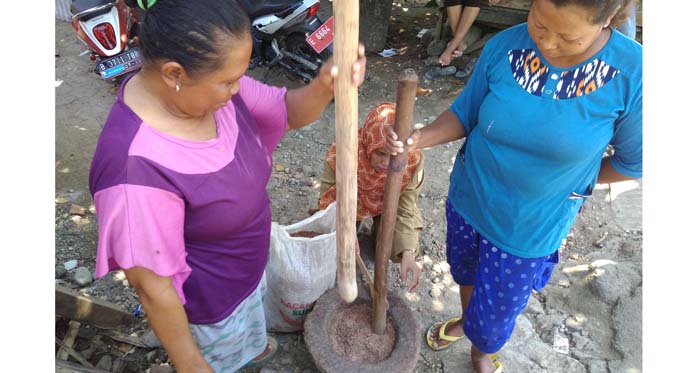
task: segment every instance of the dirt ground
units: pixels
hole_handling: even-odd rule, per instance
[[[518,326],[510,341],[500,354],[508,372],[640,372],[642,363],[641,340],[642,262],[641,183],[635,182],[597,189],[573,228],[561,253],[561,259],[548,286],[532,298],[527,310],[518,318]],[[77,282],[79,268],[84,267],[94,277],[97,225],[88,186],[89,166],[100,130],[115,96],[115,86],[89,72],[91,61],[78,55],[84,50],[67,22],[56,21],[56,169],[55,240],[56,284],[60,284],[121,305],[130,312],[136,312],[138,300],[122,273],[112,273],[101,279]],[[458,290],[451,278],[445,256],[445,228],[444,207],[452,161],[462,142],[456,142],[425,151],[426,179],[419,201],[426,225],[420,239],[421,250],[418,260],[423,266],[423,284],[414,294],[408,294],[398,280],[398,265],[391,265],[390,289],[397,291],[407,300],[423,332],[433,322],[456,316],[461,312]],[[334,105],[330,104],[318,121],[302,129],[286,134],[274,154],[274,170],[267,189],[272,202],[273,220],[284,225],[305,219],[318,198],[318,182],[324,157],[334,138]],[[370,53],[366,81],[359,91],[359,119],[364,119],[368,111],[382,101],[395,101],[397,75],[405,68],[414,68],[421,78],[429,67],[418,31],[435,25],[435,8],[411,8],[406,11],[395,5],[387,45],[404,54],[386,58]],[[161,347],[135,347],[113,340],[96,327],[82,325],[74,349],[95,366],[111,372],[142,372],[169,368],[167,355]],[[452,76],[429,82],[421,80],[421,87],[429,93],[418,97],[414,115],[415,125],[427,125],[449,106],[467,82]],[[281,350],[266,367],[251,371],[272,372],[316,372],[300,333],[277,334]],[[417,372],[471,372],[468,352],[469,342],[463,341],[442,352],[431,352],[423,339]],[[255,69],[248,74],[269,84],[295,87],[301,84],[278,69]],[[146,319],[139,315],[137,322],[122,329],[122,333],[143,336],[147,330]],[[63,339],[68,320],[56,319],[56,338]],[[65,269],[64,262],[77,261],[76,268]],[[368,254],[367,265],[371,271],[374,265]],[[83,206],[85,211],[70,210],[75,205]],[[324,13],[331,7],[322,3]],[[464,65],[466,58],[456,62]]]

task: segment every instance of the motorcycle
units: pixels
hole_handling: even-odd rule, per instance
[[[307,83],[318,74],[320,67],[332,55],[333,25],[333,17],[324,23],[318,14],[320,4],[319,0],[292,0],[288,1],[268,0],[255,1],[251,0],[239,0],[239,4],[247,13],[251,21],[251,33],[253,41],[253,49],[249,69],[253,69],[260,66],[279,66]]]
[[[290,73],[300,78],[306,83],[317,75],[321,66],[332,54],[333,26],[333,18],[324,23],[318,14],[320,4],[319,0],[292,0],[288,1],[270,0],[239,0],[239,4],[245,10],[251,21],[251,34],[253,41],[253,50],[249,68],[280,66]],[[72,25],[77,34],[79,40],[90,49],[84,52],[95,64],[93,71],[99,75],[101,79],[114,81],[128,73],[141,67],[143,58],[137,44],[138,14],[123,0],[72,0],[70,9],[72,18]]]
[[[137,45],[137,29],[138,21],[136,16],[123,0],[72,0],[70,8],[72,26],[77,34],[79,40],[89,49],[81,55],[89,54],[89,59],[95,62],[93,70],[101,79],[114,81],[128,73],[142,67],[142,57]]]

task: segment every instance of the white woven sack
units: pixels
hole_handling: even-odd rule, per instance
[[[303,323],[306,315],[312,308],[316,300],[327,290],[335,286],[336,272],[336,206],[334,202],[325,209],[302,221],[286,227],[272,222],[269,259],[266,268],[267,292],[264,298],[264,309],[268,330],[279,332],[293,332],[303,330]],[[312,238],[300,237],[291,237],[291,234],[302,231],[313,231],[321,234]]]

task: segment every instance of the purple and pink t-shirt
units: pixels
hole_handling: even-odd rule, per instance
[[[268,255],[271,220],[270,202],[265,189],[272,170],[272,153],[287,128],[286,90],[262,84],[244,76],[240,81],[240,90],[227,105],[214,113],[217,126],[217,138],[205,141],[191,141],[175,137],[156,130],[140,119],[123,101],[123,83],[100,136],[90,170],[90,190],[94,198],[99,226],[99,240],[97,252],[96,274],[99,278],[112,270],[145,267],[160,276],[170,276],[184,306],[190,323],[207,324],[218,322],[230,314],[257,286],[262,276]]]

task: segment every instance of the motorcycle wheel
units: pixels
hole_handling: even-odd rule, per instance
[[[319,67],[316,71],[312,71],[309,69],[303,69],[309,74],[314,77],[317,75],[321,66],[331,55],[330,48],[326,49],[320,53],[317,53],[306,41],[306,36],[302,33],[297,32],[289,35],[285,42],[285,46],[286,50],[297,54],[314,63]]]

